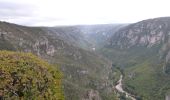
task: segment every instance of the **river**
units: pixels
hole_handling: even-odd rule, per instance
[[[125,93],[126,94],[126,98],[129,98],[133,100],[136,100],[136,98],[135,98],[129,93],[124,90],[123,91],[122,85],[123,75],[121,75],[117,85],[115,87],[116,90],[121,93]]]

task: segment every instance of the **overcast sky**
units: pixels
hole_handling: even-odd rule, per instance
[[[131,23],[150,18],[169,16],[170,16],[170,1],[168,0],[0,0],[0,20],[2,21],[6,21],[23,25],[34,26],[46,26],[67,25],[88,24],[97,24],[118,23]]]

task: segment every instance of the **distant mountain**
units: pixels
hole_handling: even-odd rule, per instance
[[[170,81],[169,77],[170,73],[170,23],[170,17],[164,17],[160,18],[150,19],[131,24],[126,26],[117,31],[111,36],[109,40],[109,44],[105,45],[106,46],[99,51],[114,62],[113,63],[117,66],[118,66],[124,70],[125,77],[124,78],[124,89],[132,94],[137,95],[135,96],[139,99],[146,100],[166,100],[164,99],[167,93],[169,93],[170,85]]]
[[[60,27],[29,27],[21,26],[14,24],[4,22],[0,22],[0,50],[6,50],[26,52],[31,52],[46,60],[52,64],[55,65],[59,65],[61,70],[63,71],[64,75],[63,85],[65,93],[65,99],[68,100],[92,100],[90,99],[98,100],[102,99],[103,100],[109,100],[113,98],[112,83],[111,79],[109,79],[109,75],[111,71],[111,62],[104,58],[100,55],[93,52],[82,49],[83,48],[82,44],[86,44],[89,45],[87,40],[83,38],[83,34],[79,34],[82,32],[80,30],[75,27],[64,27],[66,28]]]
[[[60,27],[52,27],[44,28],[45,31],[49,33],[53,33],[51,34],[53,35],[60,39],[64,41],[68,44],[70,45],[74,45],[76,47],[85,48],[83,49],[87,48],[86,49],[91,45],[84,37],[84,35],[79,27],[75,26],[62,26]]]
[[[83,26],[79,26],[79,27],[81,31],[84,35],[85,39],[91,43],[92,44],[92,48],[100,48],[107,44],[108,44],[108,39],[113,35],[114,35],[115,32],[124,27],[128,25],[129,24],[104,24],[102,25],[93,25]]]
[[[107,41],[110,36],[111,36],[119,29],[127,25],[127,24],[102,24],[100,25],[83,25],[71,26],[67,26],[53,27],[45,28],[45,32],[46,31],[49,33],[51,33],[60,39],[68,43],[69,44],[88,50],[92,50],[93,48],[105,46],[104,45],[109,42]]]

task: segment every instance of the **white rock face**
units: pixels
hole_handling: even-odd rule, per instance
[[[40,39],[35,42],[33,46],[33,50],[37,52],[37,55],[40,55],[41,52],[43,52],[50,56],[54,56],[55,51],[56,51],[54,46],[49,44],[49,42],[47,38],[44,37]]]
[[[50,45],[46,50],[47,54],[51,56],[54,56],[55,51],[55,47],[52,45]]]
[[[92,90],[92,89],[88,91],[87,94],[87,98],[81,100],[101,100],[101,98],[98,91],[94,90]]]
[[[19,38],[19,46],[23,46],[24,41],[23,38]]]
[[[165,41],[165,39],[170,33],[170,27],[166,26],[163,24],[159,23],[155,24],[156,22],[152,21],[154,22],[148,22],[142,23],[142,22],[134,24],[133,24],[130,26],[118,31],[113,38],[114,38],[111,44],[114,46],[115,45],[116,45],[123,48],[124,47],[129,48],[133,46],[142,46],[151,47],[155,45],[156,44],[160,44],[160,43]],[[167,30],[164,28],[167,27]]]
[[[165,100],[170,100],[170,94],[168,95],[166,95]]]

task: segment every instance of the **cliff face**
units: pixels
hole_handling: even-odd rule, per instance
[[[117,32],[116,33],[111,39],[111,45],[116,45],[123,48],[129,48],[133,46],[141,46],[152,47],[154,45],[162,43],[167,43],[169,39],[170,31],[170,18],[155,18],[157,19],[152,19],[146,20],[133,24],[132,24]]]

